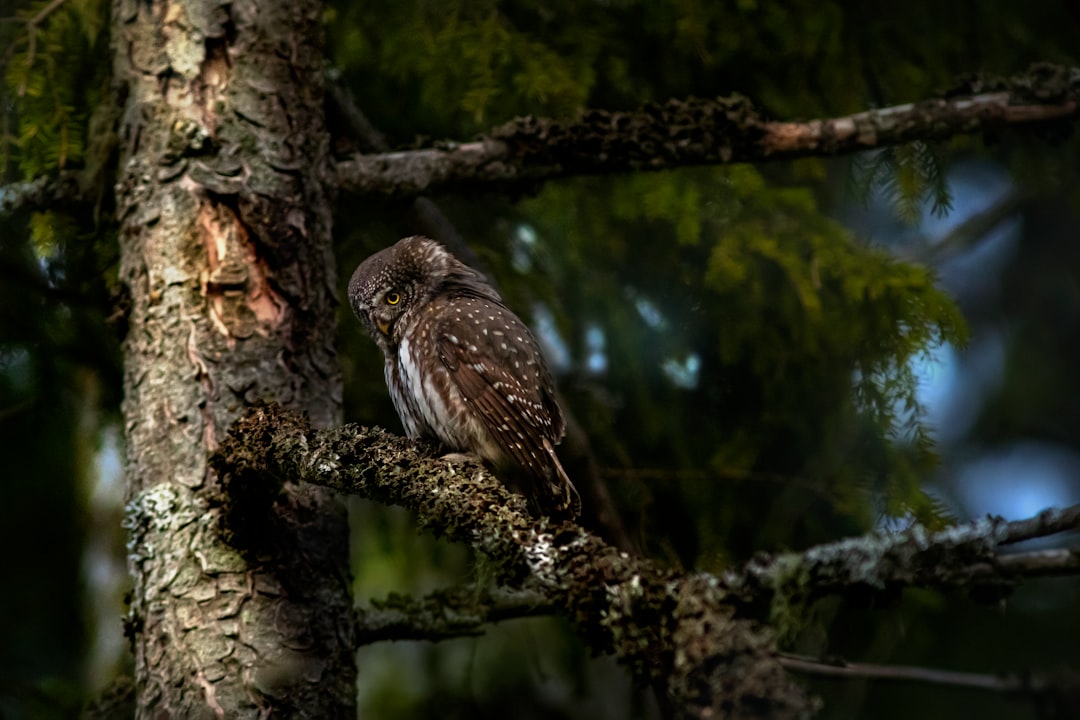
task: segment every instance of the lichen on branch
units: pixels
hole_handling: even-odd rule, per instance
[[[1080,527],[1080,506],[1048,511],[1018,522],[991,517],[932,533],[917,525],[900,533],[876,533],[818,546],[799,553],[763,554],[720,575],[677,573],[619,551],[574,524],[529,517],[522,497],[510,492],[480,464],[441,459],[427,446],[371,428],[352,425],[317,431],[302,419],[269,405],[253,409],[236,424],[212,461],[223,482],[223,502],[236,504],[248,522],[285,482],[303,481],[414,510],[422,526],[453,541],[463,542],[490,559],[502,585],[497,592],[468,597],[460,591],[447,591],[420,599],[394,598],[361,611],[360,643],[397,639],[437,639],[477,633],[485,622],[557,612],[573,620],[593,653],[614,653],[639,680],[664,687],[673,707],[684,717],[803,717],[817,706],[785,673],[773,634],[804,607],[826,595],[895,594],[904,587],[965,588],[982,597],[1002,597],[1023,578],[1080,572],[1077,550],[1001,554],[1000,546]]]
[[[509,492],[483,468],[473,463],[454,464],[433,456],[425,447],[378,430],[351,425],[329,430],[313,430],[304,420],[273,407],[261,407],[249,412],[235,426],[212,460],[230,501],[239,503],[252,488],[265,494],[268,478],[309,482],[386,503],[402,505],[416,512],[421,525],[454,541],[465,542],[490,559],[502,582],[512,587],[528,583],[529,589],[542,594],[558,611],[575,622],[585,643],[595,653],[614,653],[640,681],[662,687],[679,717],[807,717],[816,705],[778,663],[772,633],[759,622],[735,617],[715,576],[680,575],[612,548],[595,536],[570,523],[555,524],[528,516],[523,498]]]
[[[479,140],[406,151],[358,154],[337,164],[337,175],[343,191],[358,194],[409,196],[449,188],[530,184],[567,176],[658,170],[677,167],[829,156],[975,133],[995,134],[1006,127],[1069,129],[1080,114],[1080,69],[1041,64],[1008,79],[973,77],[954,90],[914,103],[870,110],[846,116],[787,122],[768,121],[744,98],[736,96],[705,99],[691,98],[648,104],[633,111],[586,110],[573,120],[520,117],[492,130]]]

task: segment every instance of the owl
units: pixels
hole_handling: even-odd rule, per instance
[[[386,382],[395,407],[409,438],[433,438],[452,450],[474,453],[494,466],[500,476],[521,488],[534,511],[558,517],[575,517],[581,509],[579,496],[556,456],[555,448],[565,433],[565,421],[554,394],[553,383],[535,337],[481,274],[453,257],[441,244],[424,237],[413,235],[369,257],[353,272],[348,289],[349,304],[384,354]]]

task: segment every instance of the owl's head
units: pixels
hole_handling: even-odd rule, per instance
[[[385,352],[400,342],[401,331],[418,312],[435,298],[446,295],[482,297],[500,302],[499,296],[482,275],[458,260],[439,243],[423,236],[411,236],[370,256],[359,265],[352,275],[347,291],[350,305],[369,333]]]

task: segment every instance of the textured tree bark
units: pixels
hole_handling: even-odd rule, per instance
[[[128,627],[136,656],[137,717],[350,717],[355,715],[354,626],[347,559],[347,525],[343,507],[323,489],[293,486],[257,505],[234,508],[206,462],[231,421],[252,402],[270,399],[307,414],[321,427],[340,422],[341,383],[333,348],[335,307],[330,208],[324,184],[328,142],[323,125],[321,6],[313,0],[115,0],[112,14],[116,78],[126,105],[120,129],[119,212],[122,280],[130,294],[130,316],[125,344],[125,422],[128,458],[129,564],[135,580]]]

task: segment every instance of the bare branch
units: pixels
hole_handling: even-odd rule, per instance
[[[528,517],[523,497],[511,493],[480,466],[470,463],[457,465],[430,456],[411,441],[353,425],[321,432],[276,408],[263,407],[250,412],[236,424],[212,460],[225,488],[221,501],[244,508],[237,516],[251,515],[252,503],[267,497],[269,477],[301,480],[415,510],[420,523],[453,540],[467,543],[491,560],[503,584],[541,593],[547,602],[577,623],[584,642],[596,653],[615,653],[639,680],[660,685],[679,717],[741,718],[745,717],[806,718],[816,706],[778,663],[771,631],[756,622],[735,617],[716,578],[705,575],[680,575],[620,552],[575,525]]]
[[[913,682],[997,692],[1005,694],[1026,696],[1039,702],[1045,717],[1073,717],[1080,694],[1080,677],[1075,670],[1065,669],[1051,673],[1032,673],[982,674],[921,667],[848,662],[840,658],[819,659],[795,654],[780,653],[780,661],[783,666],[794,672],[827,677]]]
[[[381,641],[416,640],[435,641],[482,634],[485,625],[505,620],[555,614],[555,605],[540,592],[497,588],[482,592],[475,588],[460,589],[439,591],[420,598],[392,595],[384,600],[372,601],[368,607],[358,609],[360,636],[357,643],[361,646]]]
[[[487,269],[439,207],[429,199],[421,196],[414,199],[412,208],[420,233],[437,240],[443,244],[459,259],[480,272],[488,274]],[[327,95],[354,138],[365,152],[384,153],[391,149],[386,137],[373,125],[359,106],[355,103],[350,91],[332,78],[327,84]]]
[[[1020,577],[1054,576],[1080,574],[1080,549],[1069,548],[1067,549],[1057,549],[1002,555],[997,558],[995,563],[996,569],[1004,573]]]
[[[1080,113],[1080,69],[1042,65],[1006,81],[982,81],[964,86],[964,93],[842,117],[798,122],[766,122],[745,98],[693,99],[648,105],[634,112],[587,111],[571,123],[525,116],[503,125],[478,141],[420,150],[361,155],[338,164],[339,181],[346,192],[406,196],[452,187],[531,183],[567,176],[667,169],[673,167],[839,155],[920,140],[939,140],[962,134],[997,131],[1006,127],[1073,121]]]
[[[939,240],[932,243],[920,243],[917,247],[897,253],[902,258],[930,265],[939,265],[957,256],[975,246],[1005,221],[1015,216],[1033,198],[1033,193],[1027,190],[1017,188],[1012,190],[988,209],[972,215]]]
[[[1007,523],[1006,537],[1001,544],[1010,544],[1080,528],[1080,503],[1063,509],[1059,508],[1048,508],[1032,518]]]
[[[1080,697],[1080,675],[1075,670],[1067,669],[1044,673],[1031,672],[995,674],[971,673],[913,666],[903,666],[848,662],[841,658],[817,658],[781,652],[779,662],[790,671],[811,675],[838,678],[913,682],[979,690],[1026,697],[1037,702],[1043,717],[1073,717]]]
[[[1027,689],[1023,678],[1013,675],[999,675],[962,672],[911,666],[899,666],[849,662],[839,658],[822,659],[787,653],[780,653],[780,662],[790,670],[810,674],[837,677],[860,678],[910,681],[1006,692],[1018,692]]]
[[[368,152],[387,152],[390,147],[385,137],[370,121],[366,115],[355,103],[350,91],[339,82],[340,73],[334,73],[333,77],[328,75],[326,85],[326,96],[345,123],[348,129],[363,151]]]

